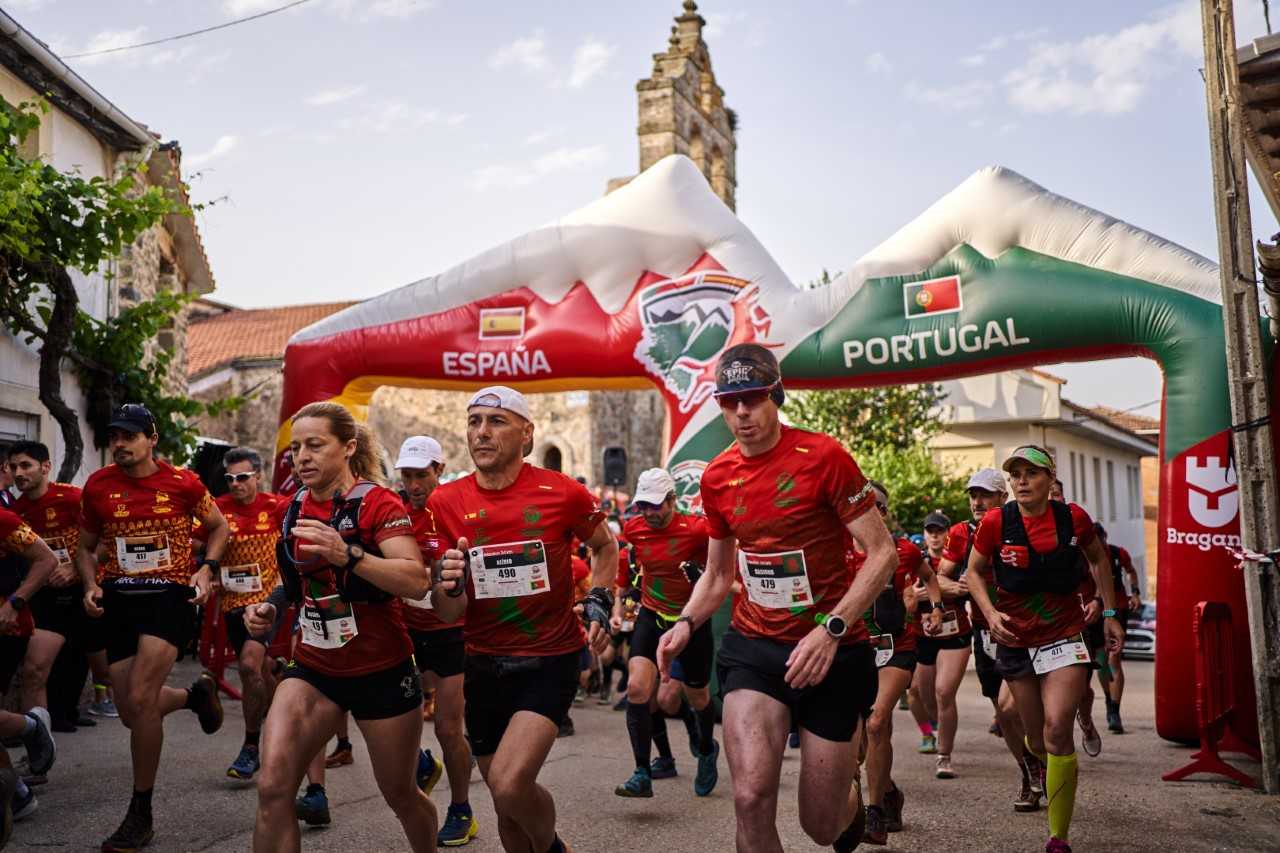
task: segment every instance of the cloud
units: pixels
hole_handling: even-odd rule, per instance
[[[503,70],[512,66],[532,72],[541,72],[549,69],[551,64],[546,54],[546,44],[542,29],[537,29],[532,35],[518,39],[497,49],[490,57],[489,62],[490,67],[496,70]]]
[[[149,39],[145,25],[130,29],[104,30],[94,34],[84,46],[79,48],[64,47],[63,54],[95,53],[99,54],[70,60],[83,65],[98,65],[115,64],[130,67],[150,66],[157,67],[168,65],[187,59],[197,51],[194,46],[159,46],[120,51],[116,49],[141,43]],[[108,53],[98,53],[102,51],[117,51]]]
[[[747,20],[748,16],[746,12],[737,11],[735,12],[707,13],[704,17],[706,24],[703,28],[703,35],[705,39],[718,39],[724,35],[726,30]]]
[[[892,70],[892,65],[884,54],[878,51],[867,56],[865,60],[865,65],[868,71],[874,74],[889,74]]]
[[[357,96],[363,93],[367,88],[363,85],[348,85],[332,89],[322,90],[311,95],[304,100],[306,104],[312,106],[325,106],[335,104]]]
[[[400,99],[393,98],[371,105],[365,110],[338,120],[334,126],[344,131],[361,130],[377,134],[384,134],[415,130],[430,126],[456,127],[467,121],[468,115],[464,113],[442,114],[439,110],[421,108]]]
[[[986,54],[978,53],[962,58],[960,61],[961,65],[968,67],[978,67],[984,65],[986,62],[987,58]]]
[[[546,175],[579,167],[598,164],[606,158],[606,152],[603,146],[598,145],[576,148],[561,147],[535,160],[533,165],[536,172],[540,175]]]
[[[905,87],[905,94],[910,100],[946,111],[960,111],[972,109],[984,105],[988,100],[994,88],[991,82],[984,80],[975,80],[946,86],[934,87],[923,86],[913,81]]]
[[[575,51],[568,81],[569,88],[582,88],[605,68],[615,53],[617,48],[589,35]]]
[[[376,0],[367,8],[367,16],[376,17],[406,19],[436,6],[434,0]]]
[[[195,169],[224,156],[234,150],[238,146],[239,138],[234,135],[224,135],[219,137],[209,150],[193,155],[188,156],[184,158],[184,165],[191,169]]]
[[[49,4],[50,0],[6,0],[5,5],[11,9],[23,11],[35,11]]]
[[[224,0],[223,9],[229,15],[238,18],[271,10],[283,4],[279,0]]]
[[[406,19],[437,6],[436,0],[330,0],[324,5],[328,10],[342,17],[358,17],[362,20],[381,18]],[[223,9],[227,15],[238,18],[273,10],[283,5],[286,0],[224,0]],[[308,6],[298,7],[300,11]]]
[[[553,129],[545,129],[529,134],[523,141],[524,146],[535,146],[547,141],[557,134],[559,130]]]
[[[595,165],[603,162],[608,154],[603,145],[594,145],[575,148],[563,147],[550,152],[525,165],[497,164],[481,168],[474,172],[469,183],[472,189],[482,192],[493,189],[516,189],[530,185],[549,175]]]

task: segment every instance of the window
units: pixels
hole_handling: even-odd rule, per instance
[[[1129,465],[1127,469],[1130,490],[1129,515],[1130,519],[1140,519],[1143,514],[1143,499],[1140,467]]]
[[[559,448],[554,445],[549,445],[544,452],[542,468],[558,472],[562,471],[562,454]]]
[[[1094,513],[1095,520],[1100,520],[1104,513],[1102,483],[1102,470],[1101,459],[1095,456],[1093,459],[1093,480],[1096,505],[1096,509]]]
[[[1085,455],[1082,453],[1079,458],[1079,492],[1076,498],[1076,502],[1082,505],[1088,504],[1088,483],[1086,459]]]
[[[1116,497],[1116,487],[1114,473],[1114,464],[1112,460],[1107,460],[1106,464],[1107,484],[1107,490],[1109,509],[1108,519],[1113,522],[1117,520]]]

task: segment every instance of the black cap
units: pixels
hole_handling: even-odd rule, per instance
[[[1094,527],[1095,531],[1095,534],[1103,538],[1108,538],[1107,533],[1105,529],[1101,523],[1095,523]]]
[[[744,391],[771,388],[781,380],[777,359],[769,349],[759,344],[745,343],[728,348],[719,357],[716,368],[716,395],[732,394]]]
[[[924,530],[933,527],[940,527],[944,529],[949,529],[951,525],[950,519],[943,513],[939,511],[935,511],[927,515],[923,523]]]
[[[155,420],[151,412],[144,405],[128,403],[115,409],[108,425],[108,429],[115,428],[149,436],[155,433]]]

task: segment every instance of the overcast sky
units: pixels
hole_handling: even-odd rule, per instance
[[[651,54],[663,49],[679,0],[466,0],[312,0],[296,9],[206,35],[151,48],[67,61],[130,116],[181,144],[197,202],[222,198],[200,220],[220,299],[243,307],[363,298],[442,270],[598,198],[609,177],[633,174],[637,165],[635,82],[651,72]],[[865,0],[781,3],[764,0],[708,0],[700,4],[717,77],[739,117],[738,213],[796,282],[843,269],[984,164],[1007,165],[1052,190],[1216,258],[1197,2],[888,3]],[[283,0],[2,0],[0,6],[62,55],[160,38],[284,5]],[[1159,398],[1159,370],[1149,361],[1049,367],[1069,380],[1064,394],[1077,402],[1131,408]],[[1239,43],[1264,33],[1261,2],[1237,0]],[[1279,229],[1255,191],[1254,231],[1263,237]]]

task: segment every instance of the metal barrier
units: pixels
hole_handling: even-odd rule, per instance
[[[1219,602],[1199,602],[1193,612],[1193,633],[1196,652],[1196,708],[1200,739],[1200,749],[1194,753],[1190,764],[1161,776],[1164,781],[1178,781],[1196,773],[1209,773],[1224,776],[1246,787],[1258,788],[1258,780],[1222,760],[1221,753],[1227,752],[1244,754],[1260,761],[1260,752],[1243,741],[1231,728],[1235,710],[1231,611],[1227,605]]]
[[[228,642],[225,622],[221,617],[220,593],[214,593],[205,605],[201,635],[198,646],[199,657],[204,667],[215,679],[220,690],[230,699],[241,700],[241,693],[225,679],[226,666],[238,663],[237,655]],[[280,621],[277,632],[268,647],[268,659],[275,657],[291,658],[292,652],[292,627],[295,620],[295,608],[290,606]]]

